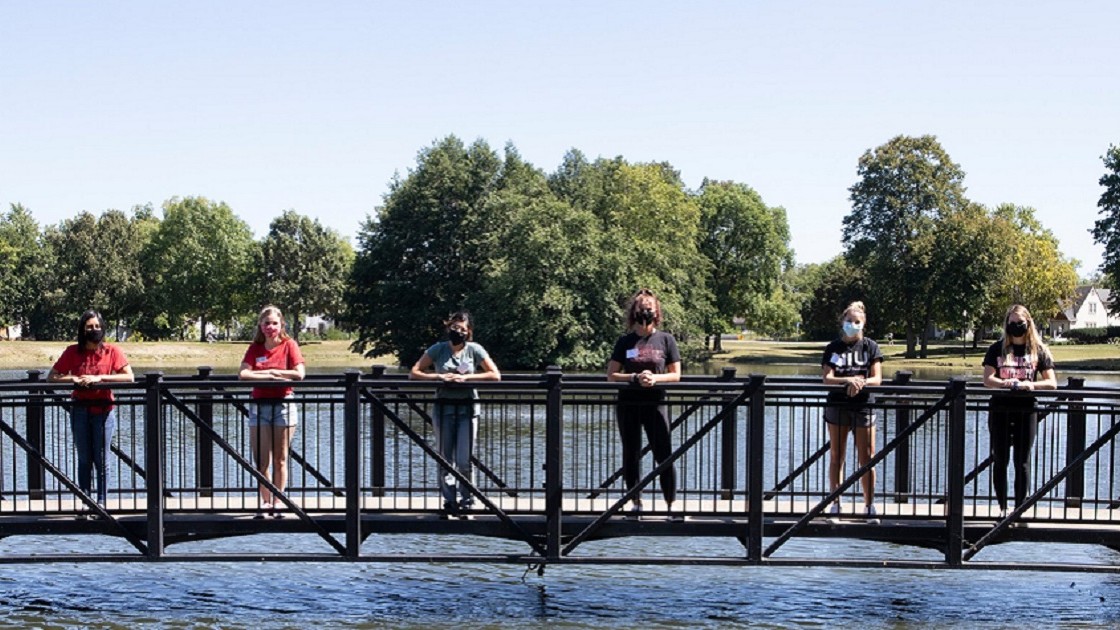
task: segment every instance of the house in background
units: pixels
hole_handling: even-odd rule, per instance
[[[1086,285],[1077,287],[1073,299],[1068,307],[1050,318],[1048,325],[1048,332],[1051,337],[1060,337],[1071,329],[1104,327],[1109,326],[1120,326],[1120,317],[1110,315],[1108,311],[1108,304],[1110,296],[1110,290]]]

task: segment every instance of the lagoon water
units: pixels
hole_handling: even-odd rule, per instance
[[[0,565],[0,627],[219,628],[349,627],[358,628],[455,626],[592,628],[605,627],[827,627],[902,628],[935,626],[1020,627],[1031,625],[1079,627],[1120,626],[1120,575],[1007,571],[674,566],[554,566],[541,576],[521,565],[406,564],[273,562],[269,563],[184,562],[180,563],[66,563],[35,565]],[[1100,547],[1012,543],[983,551],[983,559],[1079,562],[1120,566],[1120,553]],[[639,555],[653,545],[672,545],[678,555],[725,555],[739,548],[735,540],[637,538],[594,543],[602,553]],[[110,536],[0,538],[0,557],[14,550],[127,552],[127,544]],[[191,551],[267,552],[277,546],[319,545],[314,537],[265,535],[192,544]],[[362,551],[392,553],[419,551],[442,543],[435,536],[371,536]],[[860,557],[868,541],[791,541],[791,552],[829,557]],[[483,554],[510,549],[511,542],[473,537],[467,541]],[[1119,375],[1084,374],[1091,384],[1118,384]],[[928,552],[899,548],[901,556],[927,557]]]

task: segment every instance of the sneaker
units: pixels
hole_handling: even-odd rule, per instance
[[[1001,520],[1005,520],[1007,518],[1009,511],[1005,508],[1001,508],[999,513],[999,517],[997,517]]]
[[[673,503],[668,505],[669,519],[672,522],[684,522],[686,516],[677,509],[674,509]]]
[[[838,516],[842,513],[841,504],[838,502],[834,502],[831,506],[829,510],[830,516]]]
[[[451,502],[445,502],[440,513],[440,518],[444,520],[449,520],[458,517],[459,514],[458,505]]]
[[[266,515],[271,515],[272,511],[272,505],[269,503],[262,503],[253,517],[256,520],[264,519]]]
[[[880,521],[877,515],[877,511],[873,503],[865,506],[865,519],[867,523],[872,524],[878,524]]]
[[[75,520],[86,520],[88,517],[88,513],[84,508],[78,512],[74,515]]]
[[[640,520],[643,510],[643,505],[640,503],[633,503],[626,517],[630,520]]]

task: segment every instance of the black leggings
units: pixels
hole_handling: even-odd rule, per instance
[[[670,456],[672,452],[669,420],[666,406],[640,402],[624,403],[618,405],[617,420],[621,438],[623,462],[623,476],[627,490],[636,486],[639,480],[643,427],[651,447],[655,461],[659,464]],[[671,503],[675,500],[676,488],[676,472],[674,466],[669,466],[660,475],[661,490],[666,501]]]
[[[1021,505],[1025,499],[1030,480],[1029,459],[1037,433],[1038,417],[1034,409],[1011,409],[995,406],[990,408],[988,421],[992,464],[992,482],[1001,509],[1007,510],[1007,469],[1012,447],[1014,447],[1015,486],[1014,491],[1016,506]]]

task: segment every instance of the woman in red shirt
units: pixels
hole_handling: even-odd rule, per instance
[[[77,343],[66,348],[48,374],[48,381],[58,383],[73,383],[75,387],[70,415],[72,433],[77,453],[78,485],[85,494],[91,495],[92,473],[96,469],[97,481],[97,502],[104,510],[107,498],[107,457],[115,427],[116,418],[113,403],[113,391],[104,388],[92,389],[93,384],[109,382],[130,382],[134,380],[132,370],[123,352],[117,346],[104,343],[105,321],[99,313],[90,309],[80,316],[77,328]],[[79,519],[85,518],[87,513],[83,511],[78,514]]]
[[[253,387],[249,421],[251,447],[257,468],[281,493],[286,489],[289,445],[298,422],[298,412],[291,400],[294,390],[290,387]],[[259,315],[257,332],[241,363],[239,377],[243,380],[268,381],[283,381],[302,380],[305,375],[304,361],[297,343],[285,332],[282,312],[274,306],[266,306]],[[268,488],[262,484],[259,489],[261,505],[256,518],[264,518],[266,513],[277,518],[283,518],[282,505],[277,502]]]

